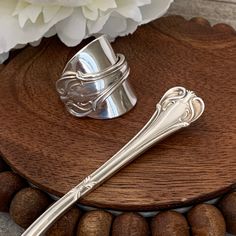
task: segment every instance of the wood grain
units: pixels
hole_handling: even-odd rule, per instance
[[[4,69],[4,65],[2,64],[0,64],[0,72]]]
[[[214,28],[198,20],[186,21],[182,17],[174,16],[161,19],[139,28],[135,34],[124,38],[119,38],[113,45],[115,50],[125,54],[131,68],[130,81],[138,96],[138,104],[131,112],[120,118],[106,121],[74,118],[66,112],[55,90],[55,83],[67,61],[85,42],[75,49],[67,48],[55,38],[46,40],[37,48],[28,47],[7,64],[0,74],[0,123],[0,149],[6,160],[17,172],[42,189],[56,195],[61,196],[102,164],[124,145],[145,123],[154,111],[155,105],[166,90],[177,85],[181,85],[198,93],[206,102],[206,110],[202,118],[190,127],[157,145],[85,198],[80,203],[92,206],[126,210],[153,210],[184,205],[217,196],[233,186],[236,182],[236,111],[236,38],[235,33]]]

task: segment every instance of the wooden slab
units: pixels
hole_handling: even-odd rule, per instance
[[[134,35],[118,39],[113,45],[116,51],[126,54],[131,70],[130,80],[138,96],[138,104],[131,112],[120,118],[106,121],[74,118],[66,112],[55,90],[55,83],[68,59],[87,42],[74,49],[66,47],[55,38],[46,40],[37,48],[28,47],[7,64],[0,74],[0,149],[8,163],[20,174],[45,191],[61,196],[102,164],[123,146],[145,123],[154,111],[155,105],[166,90],[178,84],[195,91],[205,100],[206,110],[202,118],[191,127],[169,138],[153,148],[80,202],[92,206],[126,210],[152,210],[189,204],[199,200],[207,199],[217,196],[233,186],[236,182],[236,73],[236,36],[232,28],[221,24],[212,29],[206,20],[198,18],[188,22],[180,17],[167,17],[145,26],[140,27]]]

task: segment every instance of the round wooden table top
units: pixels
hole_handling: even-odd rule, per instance
[[[80,119],[73,117],[66,112],[55,89],[55,82],[59,77],[65,64],[78,49],[85,45],[84,41],[79,47],[71,49],[65,46],[55,38],[44,40],[40,46],[35,48],[29,47],[23,50],[0,70],[0,149],[5,159],[15,171],[43,190],[60,197],[101,165],[115,153],[131,138],[138,132],[154,112],[156,104],[167,89],[179,85],[194,91],[205,100],[206,110],[202,117],[190,127],[174,135],[152,148],[97,189],[79,202],[91,206],[127,210],[152,210],[189,204],[201,200],[215,197],[232,187],[236,182],[236,81],[236,39],[235,32],[229,26],[220,24],[212,28],[205,20],[200,18],[187,21],[180,17],[174,16],[158,20],[150,24],[140,27],[133,35],[119,39],[113,44],[115,51],[125,54],[131,68],[130,81],[138,96],[138,104],[131,112],[117,119],[104,121],[86,118]]]

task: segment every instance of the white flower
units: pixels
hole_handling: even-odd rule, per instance
[[[129,34],[134,32],[139,25],[146,23],[163,15],[167,10],[173,0],[0,0],[0,63],[7,58],[8,52],[12,49],[29,43],[33,44],[40,41],[42,37],[48,37],[57,34],[61,41],[68,46],[74,46],[80,43],[85,38],[97,34],[106,34],[112,38]]]

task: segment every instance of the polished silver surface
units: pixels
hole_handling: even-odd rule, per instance
[[[202,99],[196,96],[194,92],[189,91],[182,87],[174,87],[166,92],[156,107],[156,111],[148,122],[135,137],[128,142],[124,147],[98,169],[90,175],[85,178],[82,182],[70,191],[54,204],[27,229],[23,235],[24,236],[38,236],[43,234],[54,222],[61,215],[71,206],[81,198],[93,190],[133,160],[152,146],[163,139],[181,129],[188,126],[199,118],[202,114],[204,110],[204,103]]]
[[[109,119],[118,117],[124,114],[130,110],[135,106],[137,99],[128,81],[130,70],[124,55],[120,54],[115,54],[110,44],[105,36],[101,36],[90,43],[73,56],[71,60],[67,64],[60,79],[56,82],[56,87],[61,99],[64,103],[68,111],[73,115],[77,117],[82,117],[87,116],[98,119]]]

